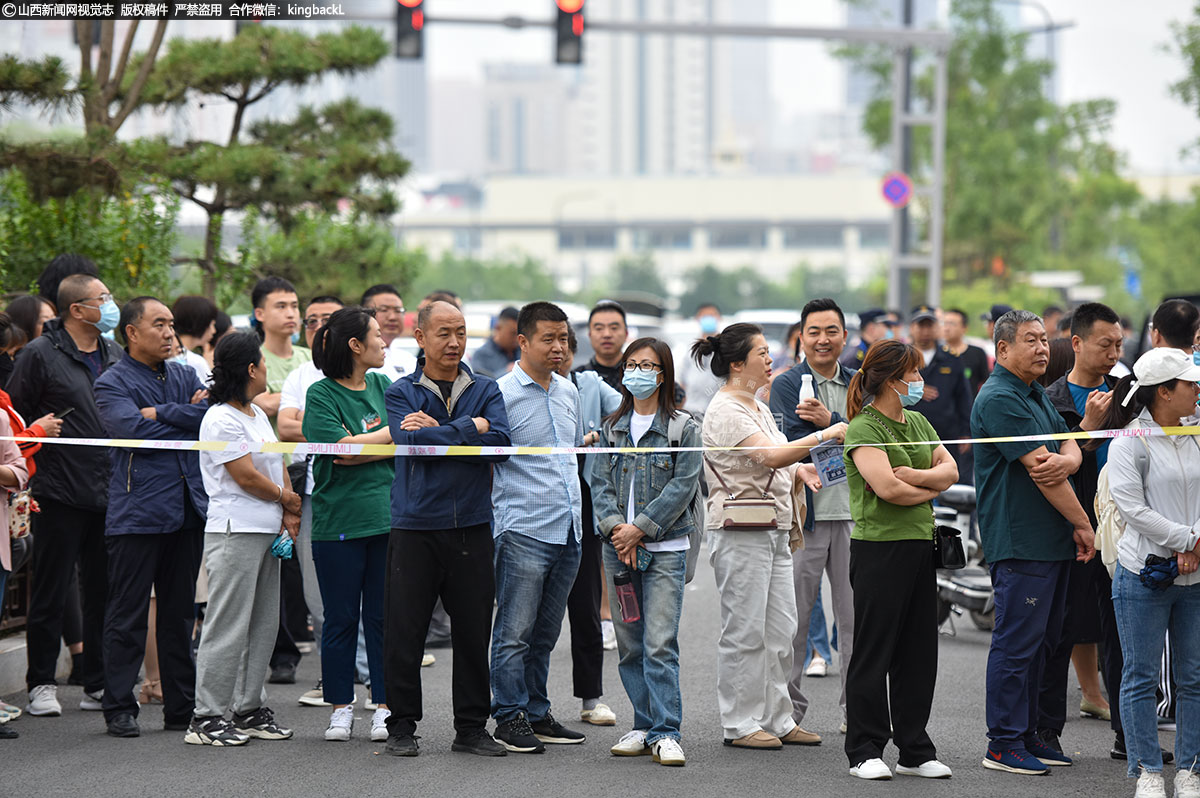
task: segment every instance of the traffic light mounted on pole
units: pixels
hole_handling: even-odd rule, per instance
[[[555,61],[559,64],[582,64],[582,37],[584,29],[583,7],[585,0],[556,0],[557,8]]]
[[[421,59],[423,54],[423,32],[425,20],[423,5],[424,0],[397,0],[396,23],[395,56],[402,59]]]

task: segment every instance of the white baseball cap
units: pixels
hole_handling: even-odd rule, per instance
[[[1178,349],[1164,347],[1152,349],[1142,355],[1133,366],[1134,384],[1132,388],[1148,385],[1159,385],[1175,379],[1181,379],[1195,382],[1200,381],[1200,366],[1195,363],[1191,354]]]

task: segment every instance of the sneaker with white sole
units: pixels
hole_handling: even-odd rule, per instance
[[[22,710],[17,706],[0,701],[0,723],[2,723],[17,719],[22,714]]]
[[[617,650],[617,643],[614,624],[612,620],[602,620],[602,642],[604,650]]]
[[[80,701],[79,708],[82,711],[102,711],[103,690],[99,690],[91,693],[85,691]]]
[[[31,716],[61,716],[62,708],[57,698],[57,685],[51,684],[34,686],[28,693],[29,702],[24,710]]]
[[[265,705],[250,713],[242,715],[234,712],[232,720],[235,729],[238,733],[251,737],[267,740],[282,740],[292,738],[293,730],[279,726],[275,721],[272,710]]]
[[[824,658],[818,656],[814,656],[804,673],[805,677],[820,678],[827,676],[828,668],[828,664]]]
[[[1175,798],[1200,798],[1200,775],[1196,771],[1186,770],[1178,770],[1175,776],[1174,783],[1174,794]]]
[[[952,777],[952,770],[946,765],[935,759],[926,761],[917,767],[910,767],[902,765],[898,765],[895,771],[896,775],[901,775],[914,776],[931,779],[944,779]]]
[[[391,713],[389,709],[383,707],[376,709],[372,717],[372,723],[370,739],[375,742],[385,742],[389,736],[386,723]]]
[[[208,745],[216,747],[224,747],[245,745],[250,740],[248,736],[237,732],[231,723],[220,716],[203,718],[193,717],[184,738],[184,743],[196,745]]]
[[[603,726],[614,726],[616,723],[616,717],[614,712],[605,703],[598,703],[593,709],[581,709],[580,715],[581,720],[592,725]]]
[[[1162,773],[1149,772],[1143,769],[1138,779],[1135,791],[1134,798],[1166,798],[1165,782]]]
[[[616,756],[624,756],[629,757],[650,754],[651,750],[646,743],[647,732],[642,730],[634,730],[623,735],[617,743],[610,748],[610,752]]]
[[[882,759],[874,758],[865,761],[854,767],[850,767],[849,774],[858,778],[866,780],[887,780],[891,779],[893,775],[891,771]]]
[[[352,706],[344,706],[333,710],[328,727],[324,735],[326,741],[350,741],[354,720],[354,711]]]
[[[652,746],[653,761],[662,765],[680,767],[686,765],[686,759],[682,748],[678,740],[670,737],[658,739]]]
[[[323,689],[323,682],[320,679],[313,688],[301,695],[298,701],[301,706],[324,707],[332,706],[330,703],[324,700]]]

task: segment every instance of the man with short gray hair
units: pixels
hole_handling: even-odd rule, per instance
[[[1055,648],[1062,631],[1069,567],[1072,560],[1088,561],[1095,555],[1093,529],[1067,478],[1081,466],[1082,454],[1076,440],[1012,439],[1068,432],[1065,422],[1036,380],[1047,368],[1050,348],[1041,318],[1029,311],[1012,310],[997,319],[994,330],[997,366],[976,399],[970,419],[973,438],[1004,438],[1009,440],[977,445],[975,465],[980,531],[995,591],[995,625],[988,659],[986,709],[989,743],[983,762],[984,768],[1028,775],[1044,775],[1050,766],[1071,766],[1071,759],[1043,743],[1037,736],[1039,687],[1047,654]]]

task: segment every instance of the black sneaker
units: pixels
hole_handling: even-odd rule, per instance
[[[393,756],[406,757],[414,757],[419,755],[419,747],[417,742],[418,736],[411,734],[401,736],[395,735],[389,736],[385,747],[385,753]]]
[[[130,713],[121,713],[108,720],[106,724],[108,735],[120,738],[131,738],[140,736],[140,729],[134,716]]]
[[[584,734],[568,729],[556,721],[548,712],[544,719],[530,723],[534,735],[542,742],[548,744],[579,744],[584,742],[586,738]]]
[[[523,711],[509,720],[497,725],[494,739],[508,751],[520,753],[544,753],[545,749],[543,742],[536,736]]]
[[[189,725],[184,741],[188,744],[222,747],[245,745],[248,741],[248,736],[237,732],[230,722],[219,716],[212,717],[194,717]]]
[[[1114,743],[1110,751],[1110,757],[1115,760],[1127,760],[1127,754],[1125,737],[1123,732],[1116,732]],[[1161,749],[1162,760],[1164,764],[1171,764],[1174,760],[1174,753],[1165,749]]]
[[[272,669],[267,682],[274,684],[294,684],[296,681],[296,666],[284,665]]]
[[[1059,754],[1064,754],[1063,749],[1060,742],[1058,733],[1051,729],[1042,729],[1036,732],[1037,738],[1041,743]]]
[[[452,751],[474,754],[479,756],[498,757],[507,755],[507,749],[495,740],[482,728],[458,732],[452,746]]]
[[[272,710],[265,706],[245,715],[233,714],[233,726],[238,733],[251,737],[268,740],[279,740],[288,739],[293,736],[293,731],[279,726],[274,719]]]

